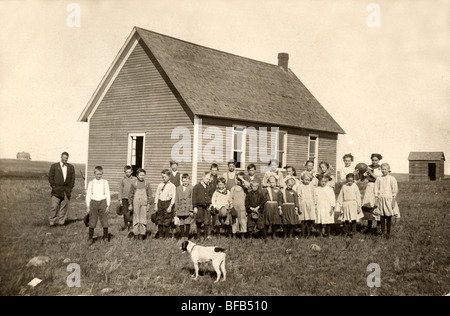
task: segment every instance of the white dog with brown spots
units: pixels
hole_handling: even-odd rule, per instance
[[[184,241],[182,244],[180,249],[184,252],[190,253],[192,262],[193,262],[195,271],[193,277],[195,281],[198,277],[199,263],[212,262],[213,267],[217,274],[217,278],[214,283],[217,283],[223,274],[222,282],[226,280],[226,271],[225,266],[226,256],[225,249],[217,247],[212,246],[208,247],[198,245],[190,241]]]

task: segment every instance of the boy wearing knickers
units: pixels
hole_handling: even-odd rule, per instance
[[[103,173],[103,168],[100,166],[96,166],[94,170],[95,178],[89,182],[86,197],[87,211],[89,215],[89,226],[88,245],[92,245],[94,241],[93,238],[95,228],[99,218],[103,229],[103,240],[109,242],[108,223],[108,217],[110,202],[110,191],[108,181],[102,179]]]
[[[211,215],[210,208],[211,202],[211,198],[208,186],[210,181],[210,172],[205,172],[200,183],[196,184],[193,189],[192,198],[192,203],[194,210],[195,217],[197,229],[197,239],[199,239],[201,235],[201,229],[203,224],[204,231],[204,235],[205,239],[210,238],[209,234],[210,234]]]
[[[167,169],[161,170],[161,176],[163,181],[158,185],[156,192],[155,200],[156,222],[158,226],[158,237],[168,238],[170,226],[172,222],[173,216],[172,210],[175,203],[176,197],[176,187],[170,180],[171,175],[171,171]]]

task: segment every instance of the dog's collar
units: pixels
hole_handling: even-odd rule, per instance
[[[197,244],[190,242],[189,241],[189,245],[186,250],[189,252],[193,252],[192,251],[195,246],[197,246]],[[192,243],[193,245],[193,246],[189,248],[189,247]]]

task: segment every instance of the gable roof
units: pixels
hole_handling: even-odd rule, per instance
[[[408,160],[428,161],[438,161],[442,160],[445,161],[445,157],[443,152],[410,152],[409,157],[408,155]]]
[[[230,119],[240,121],[250,121],[279,126],[285,126],[344,134],[345,132],[295,75],[291,70],[285,71],[282,67],[238,56],[184,41],[143,29],[135,27],[132,34],[146,45],[183,99],[195,115]],[[78,121],[85,121],[94,109],[93,104],[88,104],[80,117]]]

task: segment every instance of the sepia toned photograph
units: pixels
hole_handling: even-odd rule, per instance
[[[298,296],[449,296],[450,143],[450,1],[440,0],[318,1],[132,0],[18,1],[0,0],[0,127],[0,296],[148,296],[175,297],[167,311],[274,311],[294,305]]]

